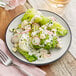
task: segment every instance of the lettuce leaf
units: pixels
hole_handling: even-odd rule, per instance
[[[28,9],[25,13],[21,20],[22,21],[26,20],[31,21],[31,19],[37,14],[41,14],[39,13],[38,12],[38,11],[32,8],[30,9]]]
[[[33,54],[34,55],[29,55],[29,53],[27,51],[23,50],[18,47],[17,46],[17,51],[23,56],[30,62],[36,61],[38,58]]]
[[[53,24],[50,28],[52,31],[52,29],[56,29],[57,30],[56,33],[58,36],[65,36],[68,32],[69,31],[65,29],[62,25],[57,22],[53,22]]]

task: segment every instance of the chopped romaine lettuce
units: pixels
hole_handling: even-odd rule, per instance
[[[56,34],[59,36],[65,36],[67,34],[68,30],[64,29],[58,28]]]
[[[25,13],[21,20],[22,21],[26,20],[31,21],[31,20],[36,14],[40,14],[38,11],[32,8],[30,9],[28,9]]]
[[[57,43],[58,44],[57,38],[58,37],[54,36],[52,42],[52,48],[56,48]]]
[[[18,47],[17,46],[17,51],[23,56],[30,62],[36,61],[38,58],[33,54],[34,55],[29,55],[29,53],[27,51],[23,50]]]
[[[45,40],[49,39],[49,35],[47,34],[45,39],[47,39]]]
[[[33,48],[37,50],[41,48],[39,45],[33,45]]]
[[[35,23],[39,23],[42,19],[42,17],[40,15],[39,17],[35,17],[34,21]]]
[[[40,17],[42,18],[41,21],[39,23],[40,25],[44,25],[48,23],[49,23],[50,19],[48,17],[42,16]]]
[[[45,44],[44,48],[48,50],[50,50],[52,47],[51,43],[49,42],[46,44]]]
[[[19,24],[17,28],[20,29],[21,28],[21,24]]]
[[[45,39],[41,39],[40,41],[40,45],[43,45],[45,41]]]
[[[68,31],[60,24],[57,22],[53,22],[53,24],[50,28],[52,31],[52,29],[56,29],[56,34],[59,36],[65,36],[66,35]]]
[[[40,28],[39,24],[35,23],[33,24],[32,25],[32,31],[36,31],[39,30],[39,26]]]

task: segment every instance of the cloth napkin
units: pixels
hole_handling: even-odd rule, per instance
[[[12,59],[14,63],[21,67],[22,67],[23,70],[27,70],[28,72],[34,76],[45,76],[47,74],[39,68],[35,66],[26,64],[20,61],[18,61],[15,57],[14,59],[14,55],[13,57],[9,52],[9,51],[6,46],[3,40],[1,38],[0,41],[0,49],[5,53]],[[18,70],[15,66],[9,66],[7,67],[0,62],[0,76],[27,76],[24,74],[20,72],[22,71]]]
[[[27,1],[25,0],[0,0],[0,6],[4,7],[6,10],[11,10],[15,8],[20,5],[25,5],[23,4]],[[2,2],[3,2],[3,3],[2,4]]]
[[[76,57],[76,0],[70,0],[72,1],[68,4],[70,5],[67,5],[66,9],[65,7],[65,14],[64,12],[65,16],[66,17],[64,17],[68,23],[71,29],[72,33],[72,43],[70,48],[69,51],[73,56],[75,59]]]

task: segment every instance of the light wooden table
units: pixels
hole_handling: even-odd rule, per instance
[[[13,18],[23,12],[29,8],[31,8],[31,6],[32,5],[34,8],[39,9],[45,9],[51,11],[53,11],[61,15],[62,17],[63,14],[62,13],[64,9],[65,8],[60,9],[62,8],[55,9],[51,7],[51,5],[50,1],[46,0],[28,0],[30,1],[31,5],[29,3],[27,3],[25,4],[25,8],[24,8],[21,6],[20,6],[15,9],[11,11],[6,11],[2,8],[0,6],[0,39],[1,37],[4,41],[5,39],[5,31],[8,25]],[[47,72],[47,76],[76,76],[76,61],[73,57],[68,51],[62,58],[55,62],[51,64],[49,64],[45,66],[40,66],[40,68]]]

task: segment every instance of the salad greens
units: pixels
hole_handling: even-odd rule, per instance
[[[36,61],[38,58],[33,54],[34,55],[29,55],[27,51],[23,50],[18,47],[17,46],[17,51],[26,58],[29,62]]]
[[[59,23],[55,21],[54,21],[52,26],[48,28],[51,30],[54,29],[58,30],[56,32],[56,34],[59,36],[65,36],[66,35],[68,31]]]
[[[50,57],[51,52],[50,49],[61,48],[61,38],[59,38],[65,36],[68,32],[69,31],[60,24],[60,23],[55,20],[52,19],[52,17],[46,17],[40,12],[32,8],[30,9],[28,9],[25,13],[21,20],[21,22],[18,26],[18,27],[11,30],[13,33],[13,37],[11,38],[12,44],[13,42],[14,47],[13,51],[17,51],[18,52],[23,56],[30,62],[32,62],[40,59],[47,58],[48,58],[48,54]]]

